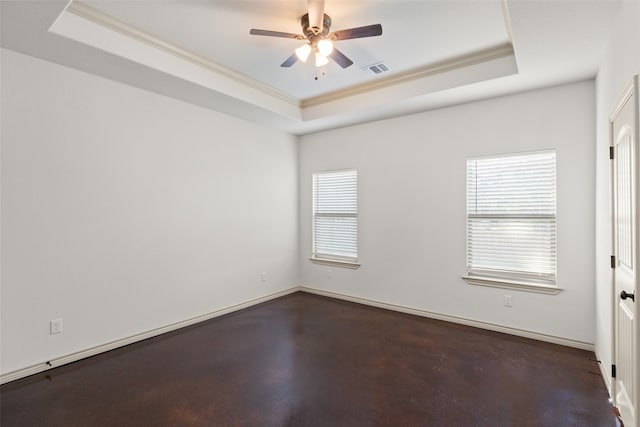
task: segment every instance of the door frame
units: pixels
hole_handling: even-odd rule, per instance
[[[609,138],[609,146],[612,154],[615,146],[614,121],[631,96],[634,96],[634,157],[636,214],[634,232],[635,236],[634,259],[634,272],[640,265],[640,133],[640,101],[638,97],[639,93],[639,75],[634,75],[630,82],[625,89],[609,118],[608,128]],[[611,311],[611,359],[612,365],[617,365],[618,360],[617,349],[617,334],[618,300],[616,285],[616,269],[612,260],[612,265],[610,281]],[[611,254],[616,257],[617,262],[616,219],[615,221],[616,207],[615,168],[613,162],[610,162],[610,172]],[[636,421],[640,416],[640,369],[637,369],[635,377],[635,401]],[[616,410],[618,409],[617,394],[617,379],[610,371],[611,379],[610,399]],[[635,314],[636,328],[636,361],[640,360],[640,329],[638,315],[640,311],[636,306]],[[634,273],[634,293],[638,295],[640,275]]]

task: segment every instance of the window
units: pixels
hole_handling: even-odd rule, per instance
[[[324,260],[348,264],[356,264],[357,257],[357,170],[346,170],[317,173],[313,175],[313,247],[312,260]]]
[[[510,283],[537,286],[555,286],[556,278],[556,159],[555,150],[532,153],[473,159],[467,160],[467,265],[468,275],[465,279],[476,277],[492,279],[497,283]]]

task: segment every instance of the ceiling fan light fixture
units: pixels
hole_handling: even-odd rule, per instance
[[[296,55],[302,62],[306,62],[306,61],[309,56],[311,52],[311,46],[307,43],[305,43],[305,44],[296,49],[295,50]]]
[[[279,67],[289,68],[299,60],[305,63],[311,53],[315,53],[315,64],[317,68],[328,64],[328,57],[343,69],[353,66],[353,61],[333,46],[333,42],[337,41],[378,36],[382,35],[382,24],[376,24],[357,27],[331,32],[332,18],[324,12],[324,0],[308,0],[308,12],[300,17],[300,23],[302,30],[302,34],[297,34],[286,32],[257,29],[253,28],[249,30],[250,35],[275,37],[299,40],[306,40],[305,45],[298,47]]]
[[[333,50],[333,43],[328,39],[322,39],[317,43],[317,47],[320,53],[325,57],[330,55]]]
[[[328,64],[329,61],[327,57],[325,56],[320,52],[316,52],[315,57],[315,66],[317,67],[321,67],[327,64]]]

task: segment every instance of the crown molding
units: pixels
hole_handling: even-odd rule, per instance
[[[396,85],[424,79],[434,75],[453,71],[494,60],[507,57],[514,56],[514,50],[511,42],[501,45],[431,64],[426,66],[378,79],[374,81],[355,86],[342,90],[319,96],[303,100],[300,105],[302,109],[316,106],[371,92]]]
[[[227,78],[285,102],[301,110],[312,107],[402,84],[424,79],[437,74],[446,73],[489,61],[514,55],[513,45],[508,43],[438,62],[355,86],[319,96],[301,100],[238,72],[228,68],[188,50],[165,41],[136,27],[123,22],[77,0],[71,0],[65,11],[87,20],[95,24],[189,62],[217,75]]]
[[[490,47],[387,76],[380,76],[375,80],[306,99],[301,99],[244,74],[224,66],[194,52],[173,44],[97,9],[79,0],[70,0],[49,31],[143,65],[189,83],[197,85],[269,113],[288,121],[292,128],[306,127],[309,123],[343,114],[356,114],[376,106],[384,105],[401,100],[517,73],[513,44],[509,41]]]
[[[141,42],[205,69],[210,72],[219,75],[250,87],[299,108],[301,107],[300,100],[261,82],[219,64],[193,52],[167,42],[134,26],[127,24],[77,0],[72,0],[67,6],[65,11],[129,38]]]

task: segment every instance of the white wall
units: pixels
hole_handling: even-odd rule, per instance
[[[640,26],[640,1],[627,1],[623,3],[618,23],[605,57],[601,64],[596,81],[597,93],[596,196],[596,251],[595,255],[596,275],[596,351],[607,373],[610,374],[611,358],[611,270],[609,266],[609,258],[611,254],[610,179],[610,166],[608,156],[609,137],[608,130],[609,117],[623,92],[631,80],[633,75],[640,73]]]
[[[284,133],[7,50],[2,50],[2,139],[1,370],[6,373],[64,355],[234,305],[296,285],[298,276],[297,217],[297,139]],[[63,318],[63,333],[49,336],[49,319]],[[267,272],[267,281],[262,283],[260,273]]]
[[[321,290],[525,330],[588,343],[594,343],[594,192],[595,102],[593,80],[357,126],[304,136],[299,147],[301,280],[303,284]],[[465,272],[466,158],[471,157],[551,148],[557,149],[558,286],[565,292],[550,295],[469,285],[460,278]],[[307,260],[311,251],[311,174],[316,171],[356,167],[359,175],[359,256],[362,266],[355,270],[316,265]],[[503,307],[503,297],[507,294],[513,296],[513,308]]]
[[[5,373],[285,289],[299,283],[328,291],[591,343],[595,341],[594,302],[594,94],[593,82],[584,82],[305,136],[297,147],[296,138],[265,127],[2,49],[2,166],[1,352],[1,373]],[[465,163],[466,157],[553,148],[558,152],[558,283],[565,291],[555,296],[468,285],[459,277],[465,273]],[[323,267],[310,263],[311,172],[353,167],[359,169],[360,239],[360,270]],[[48,334],[49,319],[63,318],[63,334]],[[513,295],[513,308],[501,305],[504,294]],[[261,282],[260,273],[267,272],[268,282]]]

